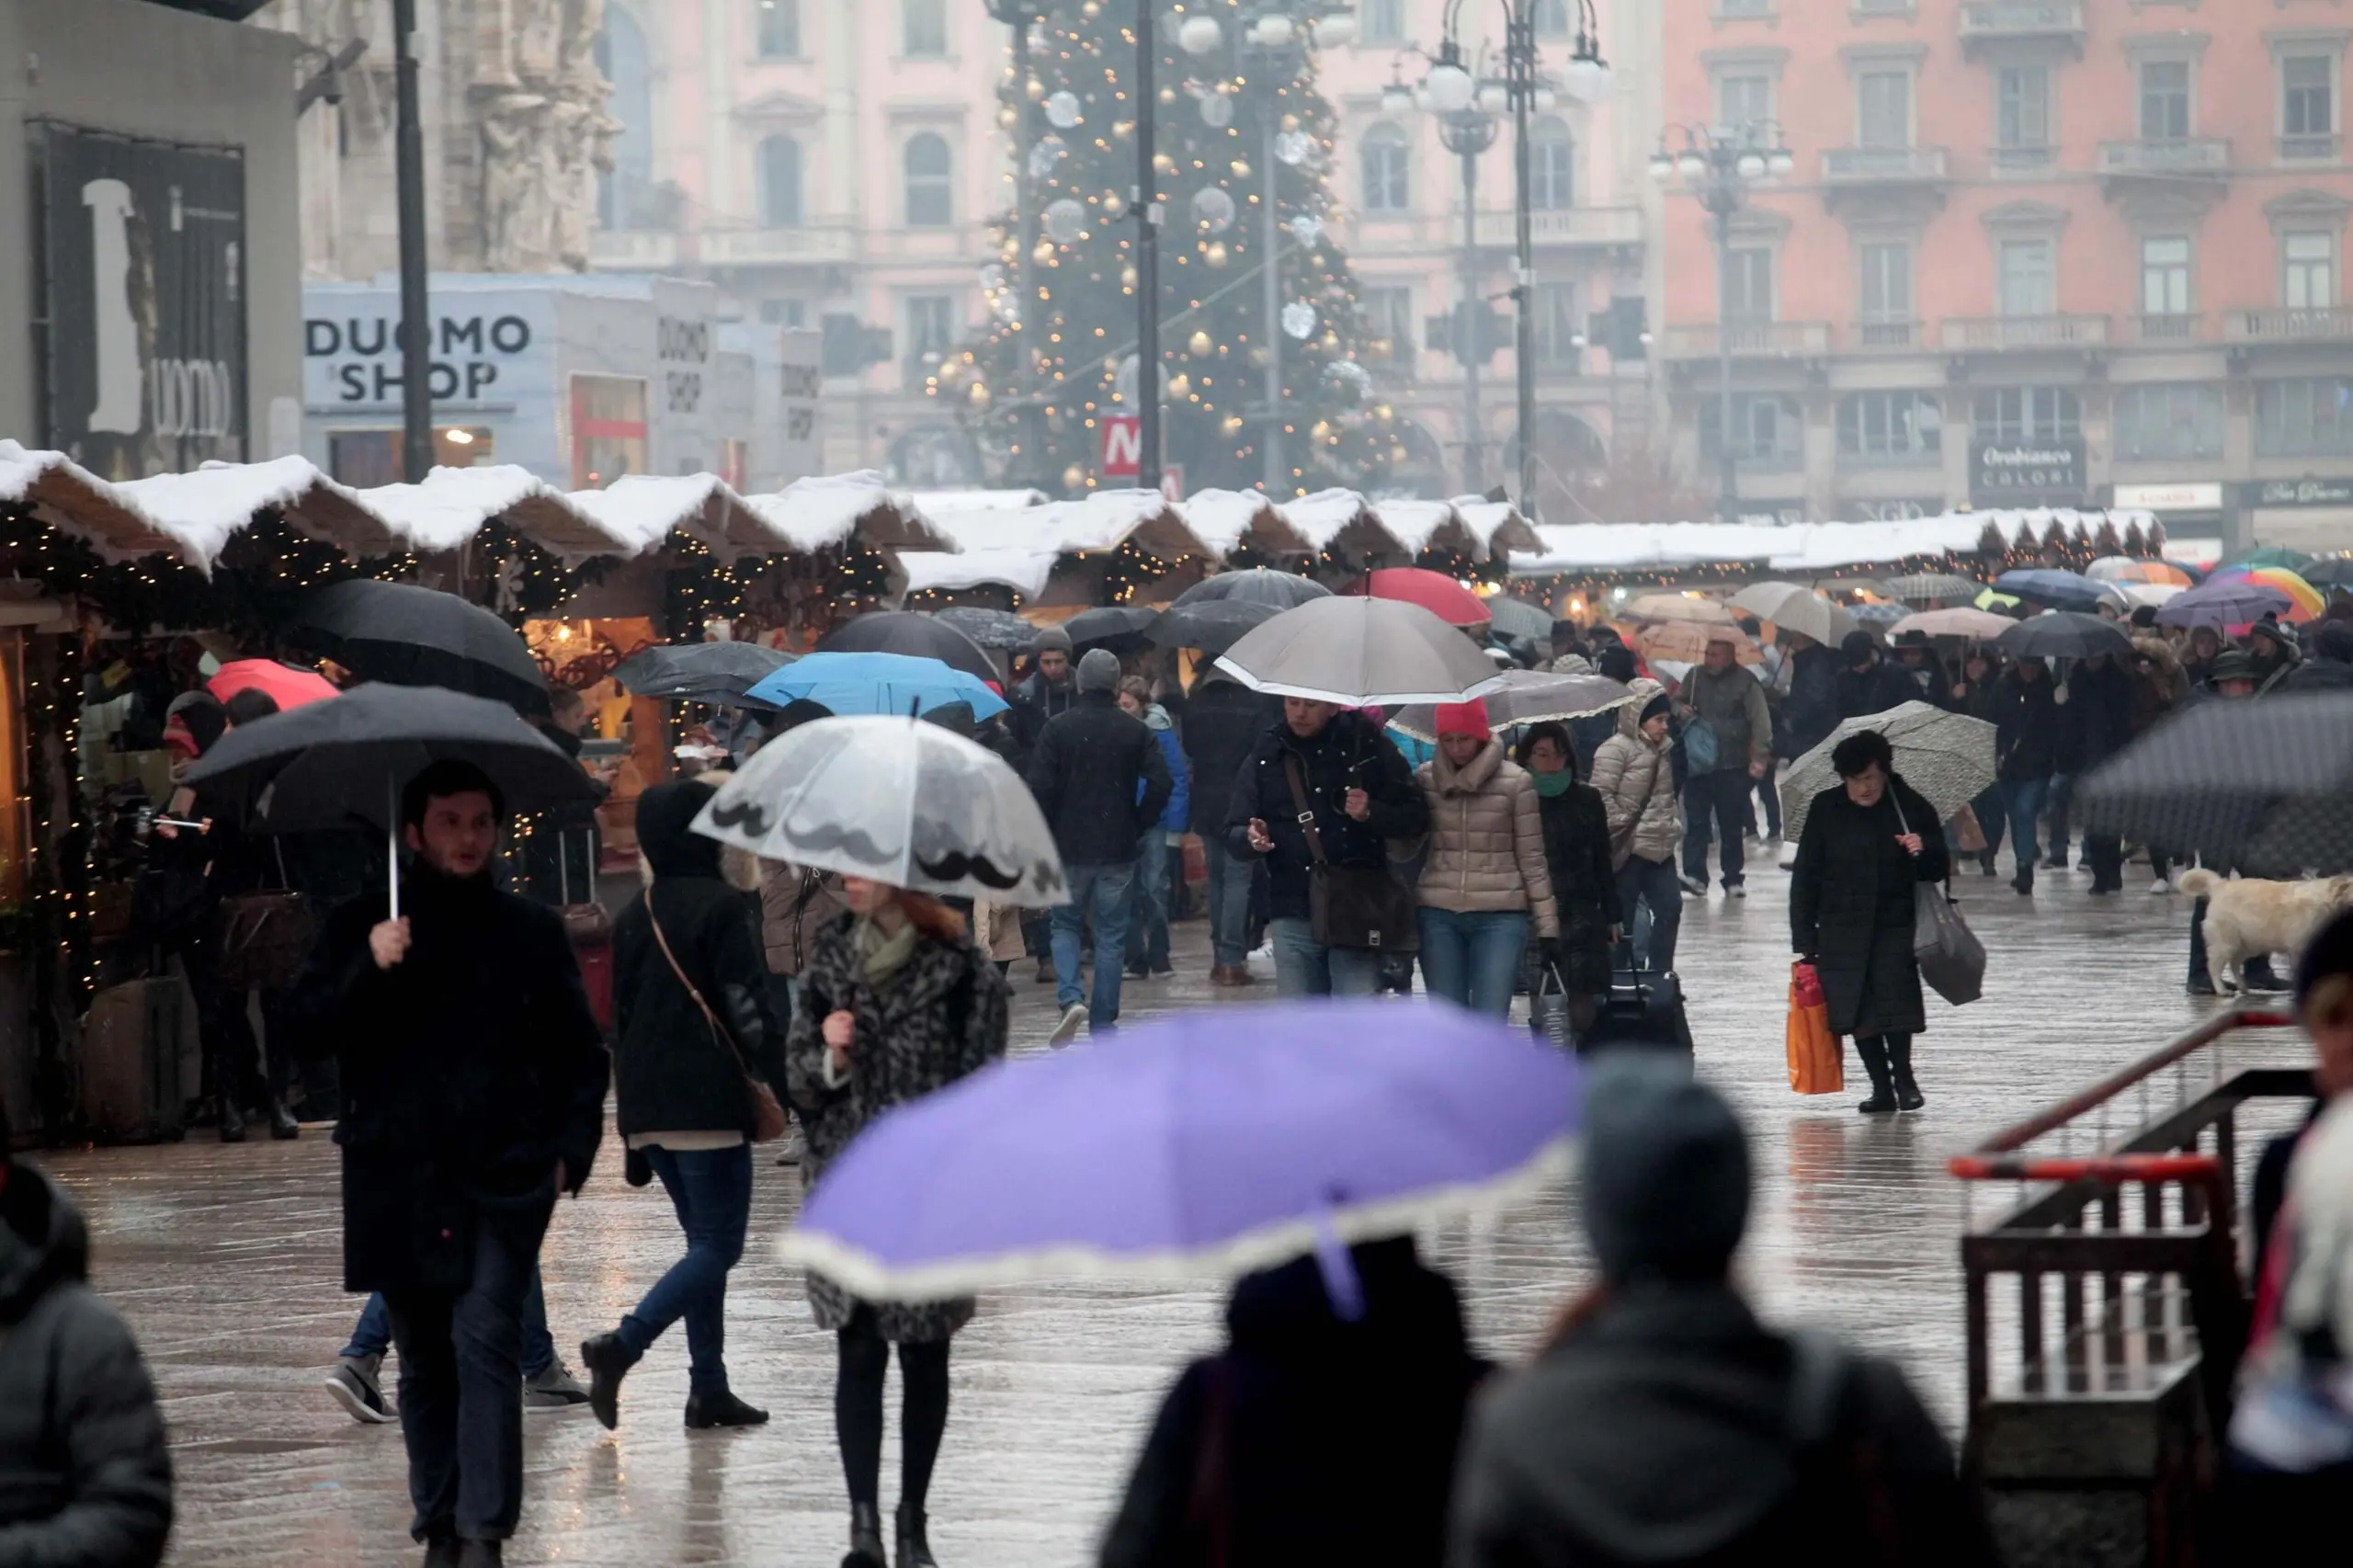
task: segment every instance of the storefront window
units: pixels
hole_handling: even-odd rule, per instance
[[[624,475],[647,472],[647,387],[644,379],[575,374],[570,381],[574,489],[601,488]]]

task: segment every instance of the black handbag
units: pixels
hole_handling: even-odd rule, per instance
[[[1414,893],[1385,867],[1362,868],[1336,865],[1325,855],[1298,758],[1286,755],[1284,769],[1300,825],[1313,861],[1310,870],[1310,924],[1312,939],[1324,948],[1409,953],[1418,950],[1417,902]]]

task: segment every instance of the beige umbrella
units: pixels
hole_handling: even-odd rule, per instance
[[[1722,604],[1713,600],[1677,594],[1659,593],[1646,595],[1632,600],[1622,612],[1630,618],[1641,621],[1677,621],[1733,625],[1736,618]]]
[[[1891,637],[1914,630],[1933,637],[1956,637],[1984,642],[1998,637],[2018,622],[2009,617],[1969,607],[1957,607],[1919,612],[1905,617],[1888,628]]]
[[[1694,665],[1703,661],[1707,645],[1712,642],[1728,642],[1733,645],[1737,662],[1751,665],[1762,664],[1762,656],[1754,641],[1735,626],[1701,624],[1690,621],[1665,621],[1639,629],[1634,643],[1646,660],[1665,660]]]
[[[1837,646],[1857,626],[1846,610],[1813,590],[1789,583],[1765,583],[1752,585],[1733,597],[1731,606],[1746,611],[1783,631],[1796,632],[1827,646]]]

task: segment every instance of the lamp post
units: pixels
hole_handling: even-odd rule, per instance
[[[1424,85],[1424,99],[1439,115],[1451,116],[1480,108],[1508,109],[1513,123],[1515,198],[1515,268],[1511,295],[1517,310],[1516,345],[1518,432],[1518,506],[1531,522],[1538,515],[1535,439],[1535,274],[1532,251],[1530,113],[1551,88],[1540,76],[1536,28],[1537,0],[1498,0],[1505,17],[1504,76],[1500,104],[1476,82],[1467,66],[1459,28],[1466,0],[1447,0],[1441,50]],[[1601,53],[1597,0],[1575,0],[1575,24],[1564,79],[1569,93],[1582,101],[1596,102],[1608,93],[1612,74]]]
[[[1025,333],[1036,303],[1034,251],[1039,242],[1040,216],[1026,192],[1029,160],[1035,139],[1035,112],[1029,97],[1031,28],[1041,17],[1034,0],[985,0],[990,17],[1011,28],[1016,108],[1013,132],[1016,255],[1008,281],[1017,307],[1017,317]],[[1041,483],[1043,442],[1033,410],[1023,422],[1028,431],[1020,436],[1025,461],[1007,477],[1018,479],[1021,470],[1036,470]],[[1012,391],[1018,393],[1029,383],[1032,351],[1025,337],[1018,356]]]
[[[415,0],[392,0],[396,75],[396,183],[403,409],[403,470],[405,482],[418,483],[426,479],[434,460],[430,378],[432,357],[429,309],[425,172],[416,39]]]
[[[1664,189],[1681,185],[1712,217],[1719,273],[1719,518],[1729,524],[1739,517],[1737,458],[1733,437],[1733,301],[1732,289],[1732,219],[1748,201],[1752,187],[1788,176],[1795,163],[1777,124],[1755,122],[1738,126],[1687,126],[1669,128],[1683,142],[1680,151],[1671,149],[1666,132],[1649,162],[1652,177]]]
[[[1158,251],[1161,209],[1158,199],[1154,127],[1157,109],[1155,70],[1159,44],[1154,29],[1154,0],[1138,0],[1134,27],[1137,51],[1135,112],[1138,178],[1130,202],[1138,224],[1137,284],[1138,300],[1137,381],[1140,488],[1157,490],[1161,487],[1163,458],[1161,433]]]

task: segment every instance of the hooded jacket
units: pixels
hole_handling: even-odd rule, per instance
[[[2060,704],[2058,763],[2060,771],[2073,775],[2097,767],[2127,744],[2131,737],[2136,676],[2111,656],[2097,670],[2086,660],[2078,662],[2068,677],[2065,699]]]
[[[1837,653],[1817,643],[1791,653],[1787,662],[1787,695],[1781,711],[1783,733],[1782,756],[1792,757],[1802,756],[1824,741],[1840,721]]]
[[[1997,727],[1996,753],[1998,779],[2006,783],[2048,779],[2055,771],[2058,750],[2058,716],[2052,679],[2047,669],[2029,682],[2016,663],[2002,673],[1995,686],[1993,718]]]
[[[1603,800],[1613,845],[1630,822],[1636,823],[1629,852],[1653,863],[1671,861],[1682,839],[1683,824],[1671,756],[1675,745],[1671,737],[1654,743],[1642,733],[1638,721],[1641,709],[1664,689],[1658,683],[1643,677],[1631,684],[1638,699],[1618,710],[1619,733],[1596,752],[1590,783]],[[1625,857],[1613,853],[1613,861],[1622,867]]]
[[[1045,726],[1033,755],[1028,779],[1066,866],[1100,866],[1133,863],[1142,830],[1160,820],[1174,786],[1163,747],[1144,723],[1120,710],[1110,690],[1081,692],[1074,705]]]
[[[2136,661],[2145,661],[2150,667],[2137,676],[2132,730],[2136,736],[2153,725],[2158,719],[2187,702],[2190,695],[2190,683],[2177,653],[2165,637],[2154,635],[2133,637],[2131,644]]]
[[[114,1312],[87,1286],[87,1234],[80,1213],[60,1187],[31,1166],[0,1165],[0,1563],[42,1568],[148,1568],[161,1560],[174,1517],[172,1477],[164,1424],[137,1343]]]
[[[1423,907],[1456,913],[1527,911],[1532,913],[1540,937],[1557,937],[1559,923],[1545,849],[1540,804],[1529,774],[1505,757],[1501,744],[1491,739],[1469,764],[1458,770],[1441,750],[1415,774],[1431,814],[1427,855],[1416,890]]]
[[[782,1032],[769,1010],[765,952],[748,903],[722,874],[721,844],[688,826],[716,791],[707,781],[694,780],[654,785],[639,798],[636,815],[639,847],[653,879],[615,922],[616,1082],[619,1131],[626,1137],[653,1132],[753,1132],[756,1119],[745,1073],[756,1073],[781,1096],[785,1084]],[[686,987],[688,980],[716,1015],[726,1034],[715,1030]],[[686,980],[673,967],[654,932],[657,925]]]
[[[1171,778],[1171,789],[1158,824],[1165,832],[1181,835],[1189,830],[1191,811],[1191,783],[1180,733],[1166,709],[1157,702],[1147,705],[1142,720],[1159,746]]]
[[[1217,677],[1197,682],[1179,722],[1183,749],[1188,761],[1188,829],[1212,843],[1222,836],[1231,792],[1228,783],[1242,772],[1258,742],[1270,728],[1284,722],[1281,699],[1254,691],[1231,679]]]

